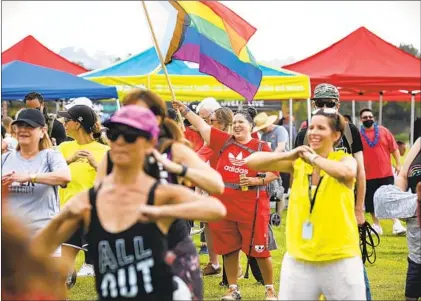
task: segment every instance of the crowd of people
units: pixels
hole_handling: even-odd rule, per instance
[[[242,296],[237,280],[250,271],[262,288],[265,300],[371,300],[370,284],[364,265],[366,255],[361,248],[361,229],[367,229],[364,212],[371,213],[372,221],[368,235],[382,235],[379,218],[393,218],[393,235],[407,235],[409,253],[405,292],[407,300],[421,299],[421,149],[421,119],[415,120],[415,142],[402,163],[400,157],[406,153],[405,143],[396,140],[388,129],[376,123],[373,111],[367,108],[360,111],[360,129],[340,113],[340,96],[337,88],[329,83],[316,86],[312,100],[312,118],[297,131],[293,126],[293,146],[289,137],[290,115],[277,122],[277,117],[261,113],[250,107],[233,112],[212,98],[187,105],[174,99],[171,110],[154,91],[135,89],[124,97],[121,108],[102,124],[88,99],[76,99],[55,115],[48,112],[41,94],[32,91],[24,98],[25,107],[13,117],[2,116],[2,298],[20,300],[64,300],[79,277],[94,277],[98,299],[177,300],[204,300],[203,281],[209,275],[221,275],[220,285],[227,289],[221,300],[240,300]],[[284,207],[285,196],[288,196],[286,228],[286,251],[282,261],[279,292],[275,291],[272,256],[278,247],[272,229],[274,213],[279,219]],[[195,223],[200,224],[200,254],[208,254],[208,262],[201,268],[197,248],[192,239]],[[82,249],[85,260],[78,274],[75,269],[75,258]],[[248,257],[245,274],[240,264],[240,251]],[[271,202],[276,202],[276,211],[271,210]],[[406,220],[406,229],[399,220]],[[396,163],[392,166],[391,155]]]

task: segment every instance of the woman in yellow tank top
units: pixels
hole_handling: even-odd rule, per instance
[[[281,272],[279,300],[318,300],[322,293],[328,300],[366,300],[365,289],[357,223],[354,211],[354,198],[353,193],[357,167],[355,159],[342,151],[334,152],[334,146],[342,136],[345,124],[344,118],[332,109],[321,109],[313,115],[308,133],[309,146],[302,146],[286,153],[256,153],[246,158],[246,163],[249,167],[259,171],[274,171],[287,172],[293,174],[293,183],[290,196],[286,229],[287,251],[284,257]]]

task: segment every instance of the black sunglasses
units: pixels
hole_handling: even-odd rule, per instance
[[[120,135],[122,135],[126,143],[134,143],[139,137],[143,137],[147,139],[151,139],[147,132],[135,131],[128,130],[112,129],[108,129],[106,133],[107,137],[110,141],[114,142],[118,139]]]
[[[319,108],[327,107],[328,108],[334,108],[336,106],[337,102],[331,100],[317,99],[315,101],[315,106]]]

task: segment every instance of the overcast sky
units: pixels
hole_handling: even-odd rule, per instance
[[[221,1],[258,29],[248,45],[257,60],[267,60],[292,58],[301,60],[319,51],[344,37],[361,26],[364,26],[387,41],[397,45],[402,42],[412,44],[417,48],[421,48],[420,35],[420,1],[331,1],[320,2],[286,1],[275,2],[257,1]],[[76,1],[39,1],[2,1],[2,52],[26,36],[31,34],[48,47],[57,52],[66,47],[84,48],[91,56],[100,51],[112,55],[125,57],[129,53],[135,54],[149,48],[152,44],[140,1]],[[162,22],[156,22],[155,26],[159,32],[165,27],[165,18],[161,18]],[[147,4],[152,14],[157,15],[156,2]]]

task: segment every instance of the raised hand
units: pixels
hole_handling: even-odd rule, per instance
[[[181,173],[182,171],[182,166],[179,164],[172,161],[165,157],[155,149],[153,149],[152,153],[155,158],[158,162],[162,164],[163,168],[167,171],[171,173],[177,174],[177,175]]]

